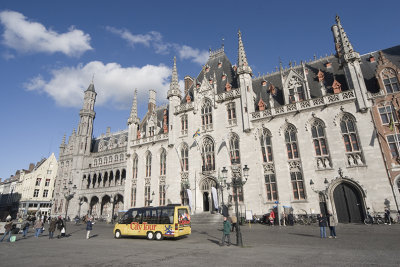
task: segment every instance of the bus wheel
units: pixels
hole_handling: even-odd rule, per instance
[[[161,232],[156,232],[155,235],[155,239],[158,240],[162,240],[163,238],[163,236]]]
[[[117,239],[121,238],[121,233],[118,229],[117,231],[116,229],[114,237]]]
[[[154,233],[150,231],[148,232],[147,233],[147,239],[149,240],[153,240],[154,238]]]

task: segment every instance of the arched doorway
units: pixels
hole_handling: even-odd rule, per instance
[[[346,182],[342,182],[336,186],[333,192],[333,197],[337,216],[339,223],[360,223],[364,221],[364,208],[363,199],[361,193],[358,188],[351,184]]]
[[[212,192],[212,187],[213,187],[217,188],[217,184],[214,179],[210,178],[207,178],[203,179],[200,185],[201,190],[203,199],[203,211],[208,212],[213,212],[216,210],[214,206],[214,202]]]

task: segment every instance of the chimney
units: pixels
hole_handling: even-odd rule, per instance
[[[148,112],[150,113],[154,111],[156,107],[156,91],[152,90],[149,91],[149,95]]]
[[[30,163],[29,167],[29,171],[32,172],[35,166],[35,164],[34,163]]]
[[[189,76],[185,76],[184,79],[184,89],[185,95],[186,95],[189,89],[193,84],[194,81],[192,80],[194,79]]]

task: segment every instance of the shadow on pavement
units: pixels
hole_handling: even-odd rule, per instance
[[[319,238],[319,236],[309,234],[295,233],[290,233],[288,234],[302,236],[308,237]]]
[[[220,241],[218,240],[210,239],[208,238],[207,240],[217,245],[220,245]]]

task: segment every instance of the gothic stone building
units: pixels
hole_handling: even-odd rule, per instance
[[[55,194],[54,210],[55,214],[64,214],[67,206],[71,215],[91,214],[97,217],[108,217],[119,210],[143,206],[176,203],[189,204],[193,213],[212,212],[223,203],[229,207],[233,206],[234,192],[230,184],[232,176],[246,183],[237,190],[239,208],[243,213],[247,210],[255,214],[263,214],[276,206],[295,213],[315,213],[332,211],[341,222],[361,222],[368,206],[373,211],[381,212],[388,203],[395,203],[379,144],[373,141],[375,128],[371,114],[374,97],[384,89],[380,74],[374,75],[378,65],[371,60],[371,54],[361,55],[355,51],[338,18],[332,29],[336,54],[285,68],[281,67],[272,73],[261,77],[254,77],[246,55],[240,31],[238,35],[238,64],[233,66],[222,49],[212,52],[197,78],[186,76],[183,93],[178,85],[178,76],[175,59],[166,106],[157,107],[155,91],[151,91],[146,115],[141,121],[138,117],[136,91],[126,131],[112,133],[108,130],[106,134],[93,139],[92,135],[96,94],[93,83],[86,89],[77,132],[73,131],[67,143],[63,140],[60,150],[58,177]],[[399,49],[391,49],[380,52],[384,54],[391,53],[392,64],[399,66]],[[73,197],[67,205],[65,191],[71,195],[72,185],[77,185]],[[227,181],[221,179],[223,170],[228,170]],[[249,168],[248,178],[243,176],[244,165]]]

